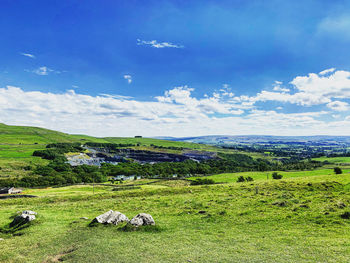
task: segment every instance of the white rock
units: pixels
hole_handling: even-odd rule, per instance
[[[123,222],[128,222],[129,220],[125,215],[117,211],[115,211],[111,210],[107,212],[101,215],[100,215],[94,219],[96,222],[104,224],[114,224],[116,225]]]
[[[15,217],[13,221],[11,222],[10,226],[22,225],[27,223],[36,219],[35,215],[27,214],[23,214],[23,213],[20,215]]]
[[[22,214],[35,215],[37,215],[37,213],[33,211],[29,210],[26,210],[22,212]]]
[[[143,213],[139,213],[141,214],[136,215],[129,223],[134,226],[136,227],[148,225],[155,225],[155,222],[153,218],[150,214]]]

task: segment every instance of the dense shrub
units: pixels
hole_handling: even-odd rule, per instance
[[[342,169],[339,167],[334,167],[334,170],[335,174],[342,174]]]
[[[253,178],[249,176],[245,178],[244,176],[240,176],[237,178],[237,182],[248,182],[253,181]]]
[[[277,173],[278,172],[274,172],[272,175],[272,178],[275,179],[282,179],[283,176],[282,175]]]
[[[244,176],[239,176],[237,180],[237,182],[245,182],[245,180]]]

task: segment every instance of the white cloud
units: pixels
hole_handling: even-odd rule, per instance
[[[348,105],[349,107],[348,103],[340,101],[334,101],[329,103],[328,102],[327,107],[335,111],[347,111],[349,109]]]
[[[241,96],[233,98],[237,101],[247,102],[253,105],[257,102],[275,101],[295,104],[303,106],[310,106],[331,103],[333,99],[345,99],[350,98],[350,72],[340,70],[336,71],[332,68],[320,72],[319,74],[311,73],[306,76],[296,76],[290,83],[295,91],[293,94],[289,89],[279,86],[282,85],[276,82],[272,92],[264,90],[251,97],[247,96]]]
[[[43,76],[48,75],[51,73],[59,74],[63,72],[55,70],[54,70],[45,66],[42,66],[34,70],[26,70],[24,71],[35,73],[35,74]]]
[[[35,55],[28,53],[19,53],[22,55],[30,58],[34,58],[32,59],[36,58]]]
[[[326,75],[326,74],[334,72],[336,69],[334,68],[329,68],[331,69],[327,69],[320,72],[319,75]]]
[[[71,90],[61,94],[47,93],[36,91],[25,91],[20,88],[12,87],[0,88],[0,121],[9,124],[40,126],[72,133],[82,133],[99,136],[131,136],[139,133],[141,127],[144,136],[155,136],[159,135],[182,136],[213,134],[268,134],[291,135],[330,134],[344,135],[350,133],[350,116],[342,120],[341,117],[349,110],[348,99],[350,99],[350,72],[333,70],[323,74],[316,74],[312,73],[306,76],[298,76],[292,80],[293,91],[270,91],[262,90],[254,96],[234,96],[227,84],[211,94],[207,94],[202,97],[195,96],[195,90],[187,86],[176,87],[167,91],[162,95],[146,101],[140,101],[131,97],[118,95],[103,94],[96,96],[83,95]],[[298,113],[284,113],[280,111],[283,105],[278,105],[275,110],[264,110],[263,102],[271,102],[290,103],[310,107],[305,112],[305,108],[298,108]],[[320,105],[315,110],[312,105]],[[329,110],[319,110],[320,106]],[[326,116],[333,117],[331,122]],[[340,117],[337,112],[344,112]],[[77,126],[76,122],[85,124]],[[274,83],[281,87],[282,83]]]
[[[125,77],[123,78],[127,80],[128,84],[131,84],[132,82],[132,76],[127,74],[127,75],[122,76]]]
[[[184,46],[182,45],[175,44],[168,42],[159,42],[156,40],[147,41],[139,39],[137,39],[137,45],[148,45],[155,48],[184,48]]]

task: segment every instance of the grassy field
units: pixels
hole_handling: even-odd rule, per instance
[[[274,173],[270,171],[266,172],[257,172],[252,172],[228,173],[219,174],[203,177],[192,177],[188,179],[193,180],[199,178],[206,178],[214,180],[217,183],[224,183],[237,182],[238,177],[241,176],[248,177],[248,176],[252,177],[254,181],[261,181],[272,180],[272,173]],[[334,173],[333,168],[329,168],[327,169],[317,169],[309,171],[276,171],[280,174],[283,175],[283,179],[303,178],[312,180],[309,177],[313,177],[322,176],[320,177],[327,176],[324,178],[332,179],[336,177]],[[345,180],[350,179],[350,169],[343,169],[343,175],[339,177],[339,178],[344,178]]]
[[[58,188],[36,189],[26,190],[25,193],[38,195],[38,198],[0,200],[0,227],[8,224],[16,211],[31,209],[39,213],[37,221],[29,227],[14,235],[0,234],[4,240],[0,242],[0,262],[56,262],[60,261],[73,262],[349,262],[350,258],[350,220],[341,218],[341,214],[349,210],[350,201],[349,174],[342,175],[316,175],[309,177],[294,177],[280,180],[258,181],[251,183],[231,183],[203,186],[189,186],[187,181],[173,181],[141,186],[141,189],[122,191],[111,191],[111,186],[95,186],[95,195],[92,194],[92,187],[86,185]],[[87,227],[90,220],[109,209],[121,211],[130,218],[140,212],[146,212],[152,214],[156,221],[157,227],[130,232],[121,230],[114,226]],[[258,184],[260,193],[254,192]],[[89,217],[82,221],[81,217]]]
[[[313,158],[313,160],[322,162],[327,161],[330,163],[335,163],[333,164],[340,163],[345,163],[350,164],[350,157],[321,157],[317,158]]]

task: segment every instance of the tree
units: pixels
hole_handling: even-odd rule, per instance
[[[274,172],[272,175],[272,178],[275,179],[282,179],[283,176],[282,175],[277,173],[278,172]]]
[[[339,167],[335,167],[334,170],[335,174],[342,174],[342,169]]]

